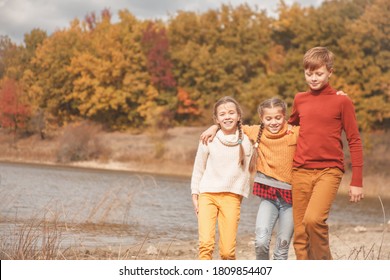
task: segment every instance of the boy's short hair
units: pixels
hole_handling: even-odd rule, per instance
[[[326,48],[324,47],[314,47],[306,52],[303,59],[303,64],[304,70],[308,70],[313,71],[325,65],[328,71],[329,71],[334,68],[333,67],[334,58],[334,54]]]

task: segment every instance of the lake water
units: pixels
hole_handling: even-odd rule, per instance
[[[92,230],[88,231],[70,232],[68,238],[70,243],[79,240],[85,246],[108,244],[129,243],[139,241],[147,235],[151,238],[168,239],[197,240],[197,224],[195,215],[193,211],[190,192],[190,178],[186,178],[135,173],[77,168],[55,167],[40,165],[0,163],[0,195],[1,199],[0,210],[0,235],[6,235],[10,233],[10,225],[34,218],[58,219],[66,223],[79,224],[109,224],[108,227],[125,224],[130,226],[131,232],[111,231],[107,233]],[[334,203],[328,224],[371,225],[380,225],[384,218],[382,208],[378,198],[367,198],[357,204],[350,204],[346,196],[339,195]],[[251,196],[243,201],[239,234],[251,234],[253,230],[259,201],[257,197]],[[387,221],[390,213],[390,200],[383,200]]]

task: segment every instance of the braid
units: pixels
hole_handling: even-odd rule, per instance
[[[261,123],[259,129],[259,130],[256,141],[255,146],[256,150],[257,149],[260,143],[260,140],[264,129],[264,125],[265,124]]]
[[[256,171],[256,166],[258,154],[258,151],[261,137],[263,133],[264,128],[264,124],[262,123],[261,122],[259,129],[259,130],[256,141],[254,144],[254,150],[251,158],[250,165],[250,171],[252,172]]]
[[[241,121],[238,121],[237,126],[238,126],[239,136],[238,142],[240,146],[239,164],[242,167],[246,166],[245,165],[245,154],[244,149],[242,143],[243,139],[242,126]]]

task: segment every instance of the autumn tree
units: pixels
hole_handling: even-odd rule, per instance
[[[153,110],[142,113],[146,119],[156,118],[157,122],[150,126],[154,130],[159,130],[166,131],[167,128],[173,125],[174,117],[174,112],[177,106],[176,92],[177,92],[175,79],[174,79],[172,71],[173,65],[170,59],[169,46],[169,41],[166,30],[163,24],[159,22],[153,22],[149,21],[143,31],[141,42],[142,49],[146,58],[148,71],[151,80],[151,84],[156,91],[157,94],[153,100],[155,108]],[[149,104],[151,105],[151,100],[149,100]]]
[[[48,37],[46,32],[40,29],[33,29],[32,31],[24,35],[24,47],[22,53],[22,57],[21,62],[23,65],[23,73],[20,79],[19,83],[22,88],[22,91],[25,96],[25,100],[29,104],[31,115],[29,123],[27,125],[26,129],[30,133],[39,133],[42,139],[45,137],[45,132],[44,132],[46,124],[45,117],[45,111],[40,107],[41,103],[40,96],[36,94],[34,84],[38,81],[39,77],[39,70],[32,61],[35,57],[36,52],[38,48],[43,44],[44,40]]]
[[[279,45],[283,47],[285,54],[284,63],[276,75],[270,77],[269,82],[275,84],[277,88],[277,92],[291,105],[295,93],[307,89],[304,78],[302,68],[302,59],[305,52],[312,47],[321,46],[328,47],[336,56],[334,74],[331,79],[332,86],[338,89],[343,89],[356,103],[359,123],[362,128],[364,120],[360,115],[361,108],[356,97],[361,89],[355,86],[356,76],[352,79],[349,79],[351,72],[346,70],[347,65],[353,65],[356,59],[355,55],[349,55],[348,60],[345,60],[346,54],[351,51],[352,44],[345,42],[345,38],[356,35],[356,33],[351,31],[351,25],[358,21],[366,9],[372,1],[366,0],[339,0],[337,1],[325,1],[322,5],[317,8],[303,8],[298,4],[294,4],[290,6],[286,5],[284,1],[280,1],[279,10],[279,17],[273,27],[273,40]]]
[[[2,84],[0,90],[0,119],[1,127],[10,129],[15,135],[19,128],[23,128],[25,126],[30,114],[29,106],[22,101],[20,89],[17,84],[15,80],[5,79]]]
[[[9,65],[9,59],[10,53],[15,46],[12,42],[10,38],[6,36],[0,35],[0,79],[4,77],[7,70],[7,68]]]
[[[200,117],[205,117],[204,123],[210,123],[211,119],[209,112],[212,105],[218,98],[224,95],[235,96],[247,109],[249,116],[255,115],[255,109],[258,98],[264,96],[264,92],[259,92],[257,85],[265,80],[270,61],[269,56],[272,45],[270,38],[271,33],[269,27],[273,21],[262,12],[253,11],[248,5],[241,5],[235,8],[229,5],[222,5],[221,10],[210,10],[200,15],[189,12],[180,12],[171,22],[169,29],[172,48],[172,56],[175,67],[175,75],[179,87],[185,88],[189,95],[201,112]]]
[[[67,70],[76,77],[72,82],[73,87],[71,93],[66,97],[66,101],[72,104],[80,117],[93,120],[107,125],[107,127],[118,129],[130,126],[135,127],[142,125],[143,119],[138,110],[140,100],[146,92],[150,79],[147,69],[146,60],[141,48],[142,26],[132,14],[125,10],[119,12],[120,22],[116,24],[112,24],[109,17],[103,15],[96,25],[93,30],[86,30],[84,37],[89,43],[88,47],[75,53]]]
[[[28,72],[25,73],[24,80],[29,97],[37,103],[39,108],[44,111],[50,126],[60,126],[72,120],[77,110],[72,103],[67,99],[73,90],[73,82],[77,76],[68,70],[75,53],[88,47],[89,42],[83,39],[83,32],[78,20],[74,20],[68,30],[58,30],[49,37],[45,39],[42,43],[38,44]]]
[[[0,78],[8,77],[12,79],[19,80],[22,74],[24,65],[22,62],[22,56],[23,48],[12,42],[10,38],[6,36],[0,36]]]
[[[348,23],[349,33],[340,40],[341,54],[340,72],[345,73],[339,83],[343,83],[354,89],[350,91],[351,96],[355,102],[359,122],[362,128],[366,131],[379,128],[383,129],[385,123],[389,123],[390,117],[390,40],[389,36],[390,32],[390,22],[388,18],[388,13],[390,10],[390,5],[389,1],[381,0],[370,1],[370,5],[366,5],[363,13],[357,20]]]
[[[169,43],[165,27],[158,27],[154,22],[149,22],[145,30],[143,31],[141,43],[145,53],[147,60],[147,67],[151,77],[151,81],[154,87],[155,87],[159,90],[167,90],[175,88],[176,84],[175,80],[172,74],[172,63],[169,58]]]
[[[343,89],[354,101],[360,128],[366,130],[387,128],[389,121],[389,39],[388,0],[329,0],[316,7],[302,7],[298,4],[287,5],[284,1],[280,1],[277,19],[270,17],[264,12],[245,4],[236,6],[226,5],[200,13],[185,11],[179,11],[166,22],[160,21],[139,20],[127,10],[119,11],[119,22],[111,23],[111,13],[106,9],[98,16],[93,13],[88,14],[84,20],[73,20],[69,27],[55,32],[49,36],[43,31],[36,29],[25,35],[24,45],[16,45],[6,36],[0,36],[0,84],[9,79],[14,80],[17,85],[20,98],[27,101],[33,114],[37,114],[60,125],[82,119],[97,121],[112,129],[124,129],[130,127],[166,127],[177,124],[198,125],[212,122],[211,106],[222,95],[233,95],[244,107],[245,121],[257,122],[256,106],[263,100],[277,95],[291,105],[296,92],[307,90],[302,69],[302,57],[307,50],[318,45],[327,47],[336,54],[335,69],[330,82],[337,89]]]

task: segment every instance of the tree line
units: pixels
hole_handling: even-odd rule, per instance
[[[330,0],[317,7],[302,7],[298,4],[288,5],[280,0],[277,17],[268,16],[265,11],[254,9],[247,5],[236,6],[226,5],[202,13],[179,11],[167,20],[139,20],[127,9],[119,11],[119,21],[113,24],[111,12],[106,8],[99,16],[92,12],[81,19],[74,19],[68,27],[48,35],[44,30],[34,29],[25,35],[23,44],[17,45],[6,35],[0,36],[0,126],[14,131],[20,129],[34,133],[39,133],[81,120],[88,120],[102,124],[106,129],[117,130],[143,128],[165,129],[176,125],[204,125],[212,122],[211,107],[218,98],[225,95],[234,96],[244,108],[246,122],[258,122],[256,110],[259,102],[276,95],[286,100],[290,108],[295,94],[306,89],[302,66],[302,57],[307,50],[315,46],[326,46],[336,54],[335,71],[331,79],[332,86],[346,92],[355,104],[359,125],[362,131],[369,131],[388,128],[390,116],[390,72],[390,26],[389,22],[390,0]]]

